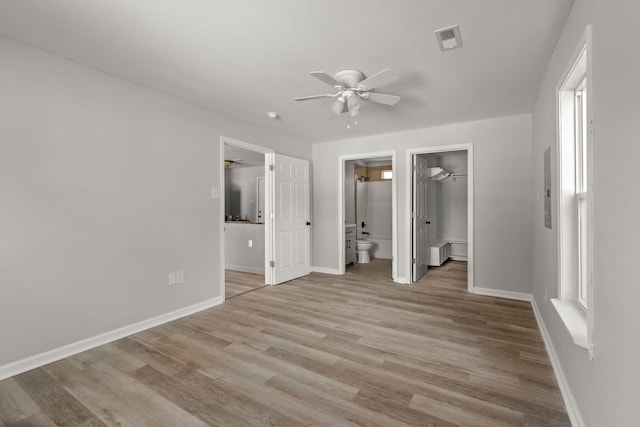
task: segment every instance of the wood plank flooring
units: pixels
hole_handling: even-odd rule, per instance
[[[0,382],[0,426],[286,426],[309,425],[336,426],[570,426],[569,421],[530,304],[466,293],[466,263],[449,261],[412,286],[392,284],[389,261],[375,260],[371,264],[351,266],[343,277],[316,274],[274,287],[267,287],[235,297],[225,304],[137,334]]]
[[[225,270],[225,299],[228,299],[265,287],[265,278],[264,274],[247,273],[231,270]]]

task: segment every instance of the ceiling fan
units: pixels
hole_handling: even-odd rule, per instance
[[[333,94],[325,94],[294,98],[295,101],[303,101],[322,98],[336,98],[331,107],[334,113],[338,115],[348,111],[350,116],[355,116],[359,114],[361,100],[369,101],[386,105],[394,105],[401,99],[399,96],[374,92],[370,91],[395,80],[399,77],[388,68],[367,78],[360,70],[344,70],[337,73],[332,77],[322,71],[314,71],[309,73],[314,77],[335,88],[337,92]]]
[[[235,164],[243,164],[241,163],[243,159],[226,159],[225,158],[224,163],[225,168],[228,168]]]

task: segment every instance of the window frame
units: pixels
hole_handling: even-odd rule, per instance
[[[557,127],[557,178],[555,187],[557,196],[558,278],[558,297],[551,300],[576,345],[586,348],[589,352],[589,356],[593,357],[592,333],[593,329],[593,157],[593,140],[592,39],[591,26],[587,26],[556,89]]]

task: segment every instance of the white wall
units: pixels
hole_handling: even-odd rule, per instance
[[[225,207],[226,215],[232,215],[234,220],[238,214],[241,219],[248,219],[253,222],[257,222],[257,181],[258,177],[264,177],[265,173],[265,166],[258,166],[256,167],[249,167],[227,168],[225,171],[225,195],[228,201]]]
[[[225,268],[232,270],[263,274],[265,271],[265,224],[233,223],[225,223]],[[252,243],[251,248],[249,244],[250,239]]]
[[[367,228],[370,234],[369,237],[375,244],[370,251],[371,256],[377,258],[388,259],[392,259],[392,249],[390,243],[392,236],[392,181],[371,181],[365,183],[368,196],[367,209]]]
[[[541,195],[543,188],[543,153],[550,145],[552,154],[552,188],[557,189],[556,112],[555,89],[586,24],[593,24],[593,44],[594,160],[594,332],[595,358],[590,362],[586,350],[574,344],[549,299],[558,295],[557,230],[557,208],[554,197],[552,204],[554,228],[550,230],[544,227],[542,196],[536,203],[533,219],[533,293],[556,352],[566,381],[587,426],[624,426],[637,425],[637,391],[640,374],[638,359],[640,352],[640,278],[640,235],[638,186],[640,182],[640,145],[637,140],[640,133],[640,80],[640,58],[636,44],[640,37],[640,3],[634,0],[575,0],[572,11],[548,65],[533,115],[533,188],[529,200],[536,200],[536,193]]]
[[[398,264],[400,277],[407,277],[406,264],[407,256],[406,252],[407,238],[404,234],[408,214],[405,210],[405,190],[407,169],[405,163],[406,149],[468,143],[474,144],[475,184],[475,286],[519,292],[531,292],[531,233],[532,201],[528,196],[531,186],[531,115],[515,116],[470,122],[317,144],[313,145],[314,179],[314,189],[320,186],[336,189],[332,192],[325,191],[314,201],[313,256],[312,265],[337,270],[340,261],[337,256],[339,241],[337,211],[337,200],[332,195],[338,191],[338,156],[389,150],[392,146],[397,152],[397,168],[393,178],[398,180]],[[504,176],[509,176],[510,180],[504,180]]]
[[[276,134],[157,93],[61,58],[0,37],[0,142],[0,270],[2,274],[0,301],[0,367],[8,363],[184,307],[221,296],[219,253],[220,200],[211,199],[211,188],[220,186],[219,140],[221,135],[260,145],[275,147],[279,152],[310,159],[310,150],[288,135]],[[169,288],[167,274],[179,270],[185,270],[185,284]]]
[[[440,239],[462,241],[467,240],[468,230],[468,201],[467,194],[468,180],[463,178],[457,178],[456,180],[450,179],[438,182],[439,192],[439,201]],[[449,172],[462,173],[467,172],[467,152],[453,152],[451,153],[443,153],[440,157],[440,166]],[[503,177],[506,182],[511,178]]]
[[[355,161],[346,161],[345,164],[344,187],[345,224],[356,224],[356,196],[355,192],[356,187],[355,174]]]

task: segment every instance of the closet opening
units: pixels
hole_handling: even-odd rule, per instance
[[[471,146],[457,146],[444,148],[418,150],[408,153],[410,182],[408,199],[408,211],[409,260],[410,282],[416,282],[431,272],[436,272],[440,276],[454,279],[457,275],[469,291],[473,291],[473,178]]]

